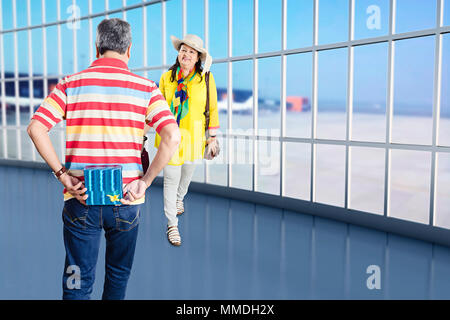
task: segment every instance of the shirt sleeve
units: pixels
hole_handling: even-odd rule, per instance
[[[58,123],[64,119],[65,119],[66,115],[67,96],[66,93],[66,80],[65,78],[60,81],[52,91],[44,100],[38,109],[37,109],[32,118],[40,122],[46,126],[50,130]]]
[[[210,73],[209,82],[210,94],[209,98],[210,112],[210,118],[209,127],[208,127],[210,135],[215,135],[218,128],[219,129],[220,128],[218,111],[217,96],[217,91],[215,81],[212,73]]]
[[[164,97],[161,93],[160,89],[156,85],[151,93],[149,105],[147,109],[146,116],[146,123],[151,127],[159,134],[163,127],[171,123],[176,124],[176,121]]]

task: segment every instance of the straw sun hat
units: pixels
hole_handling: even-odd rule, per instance
[[[212,63],[212,58],[209,54],[207,50],[203,46],[203,40],[199,37],[193,34],[186,34],[183,39],[179,39],[172,35],[170,37],[174,47],[178,52],[182,44],[185,44],[199,52],[201,61],[204,63],[203,70],[202,74],[209,71]]]

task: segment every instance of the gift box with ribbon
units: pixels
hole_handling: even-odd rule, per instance
[[[119,165],[93,165],[84,167],[84,172],[85,186],[87,190],[86,194],[88,195],[86,202],[87,205],[121,205],[120,199],[123,197],[122,190],[122,167]]]

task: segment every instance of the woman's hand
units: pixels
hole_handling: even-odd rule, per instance
[[[211,151],[211,154],[214,158],[218,152],[218,147],[215,135],[214,137],[209,137],[206,142],[206,145],[209,145],[209,147]]]
[[[144,180],[140,179],[137,179],[124,186],[123,191],[124,197],[120,200],[122,204],[126,204],[127,205],[141,198],[145,195],[145,192],[148,187]]]

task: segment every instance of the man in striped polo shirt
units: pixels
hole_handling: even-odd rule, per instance
[[[131,28],[127,22],[116,18],[103,20],[98,26],[96,42],[97,58],[89,68],[61,80],[35,113],[28,127],[28,132],[39,153],[64,187],[63,231],[66,254],[63,281],[63,299],[89,299],[92,291],[102,228],[105,230],[106,246],[106,269],[103,299],[123,299],[132,265],[136,243],[140,208],[145,199],[145,191],[170,159],[177,148],[181,138],[177,124],[164,98],[154,82],[131,73],[127,68],[131,45]],[[123,197],[119,206],[86,206],[87,189],[84,185],[83,168],[88,165],[122,165]],[[154,128],[161,136],[164,141],[144,176],[140,157],[145,123]],[[60,163],[47,132],[63,119],[66,120],[66,146],[65,167]]]

